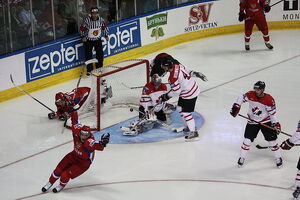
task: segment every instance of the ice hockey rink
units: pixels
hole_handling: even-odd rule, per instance
[[[204,73],[208,79],[208,83],[197,79],[202,92],[197,101],[196,111],[202,115],[205,121],[199,132],[200,136],[198,141],[190,142],[185,142],[183,137],[156,142],[131,144],[111,144],[102,152],[96,152],[95,160],[88,171],[79,177],[70,181],[64,190],[56,194],[51,192],[41,193],[41,189],[62,157],[73,149],[72,137],[69,130],[63,130],[61,121],[56,120],[50,121],[47,117],[48,110],[44,108],[26,95],[0,104],[1,137],[0,144],[0,175],[1,179],[0,198],[4,200],[13,199],[90,200],[94,199],[117,200],[147,200],[158,199],[165,200],[170,199],[175,200],[218,200],[222,199],[239,200],[251,200],[255,199],[274,200],[285,200],[292,199],[293,186],[297,171],[296,167],[299,156],[299,147],[295,147],[289,151],[282,152],[284,164],[281,169],[276,168],[273,156],[270,150],[266,149],[262,150],[254,148],[257,143],[263,146],[268,145],[260,133],[252,146],[245,164],[242,168],[237,168],[237,163],[246,120],[240,117],[233,118],[229,113],[231,106],[238,96],[252,89],[254,83],[259,80],[266,81],[266,92],[274,96],[277,106],[277,116],[284,132],[293,134],[300,118],[300,90],[300,30],[270,31],[271,41],[275,50],[266,50],[260,32],[254,32],[251,42],[251,51],[245,53],[242,33],[204,39],[185,43],[163,51],[172,55],[182,63],[194,70]],[[74,80],[32,93],[32,95],[54,109],[54,94],[60,91],[67,92],[76,87],[77,80]],[[246,115],[248,105],[244,103],[240,113]],[[279,134],[279,143],[287,139],[287,135]],[[150,60],[159,52],[144,57]],[[124,120],[130,118],[124,114]],[[131,92],[140,93],[139,89]]]

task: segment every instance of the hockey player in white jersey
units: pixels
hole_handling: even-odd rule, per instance
[[[265,84],[263,81],[259,81],[254,84],[254,90],[248,92],[239,96],[235,103],[233,105],[231,109],[230,114],[234,117],[236,117],[240,110],[241,105],[248,101],[249,105],[248,115],[249,119],[245,129],[244,136],[244,140],[241,149],[240,156],[238,160],[238,165],[239,167],[243,166],[245,160],[248,152],[252,143],[257,136],[260,129],[263,134],[265,140],[269,142],[270,148],[274,155],[276,165],[279,169],[282,165],[282,161],[280,149],[277,142],[277,135],[281,130],[281,126],[276,117],[276,108],[275,101],[270,94],[264,93],[265,88]],[[263,124],[274,127],[275,129],[271,129],[261,125]],[[261,124],[255,123],[257,122],[261,123]]]
[[[283,142],[280,146],[283,150],[289,150],[294,146],[296,142],[300,141],[300,120],[299,120],[296,132],[290,138]],[[293,197],[296,199],[298,199],[300,192],[300,156],[298,162],[297,167],[298,171],[296,175],[295,184],[296,188],[294,192],[293,193]]]
[[[161,95],[167,92],[167,88],[166,84],[162,83],[160,77],[156,74],[151,75],[151,81],[144,86],[140,100],[140,104],[138,112],[139,112],[139,119],[131,123],[129,127],[121,127],[122,130],[124,130],[123,135],[131,136],[135,136],[141,133],[151,129],[154,127],[155,123],[159,122],[165,124],[171,124],[171,114],[176,108],[172,104],[164,103],[159,103],[158,100]]]
[[[164,53],[160,53],[162,54],[158,54],[154,60],[152,70],[156,70],[160,76],[164,76],[168,71],[170,74],[168,79],[171,89],[168,93],[163,94],[159,99],[163,102],[168,101],[171,97],[179,96],[177,108],[181,115],[183,119],[184,119],[189,130],[188,134],[184,137],[188,140],[193,139],[199,136],[196,128],[194,119],[192,113],[194,110],[197,98],[200,93],[200,89],[197,83],[192,77],[197,77],[202,79],[203,81],[207,81],[206,76],[199,72],[193,71],[189,69],[185,66],[181,64],[175,59],[171,55]]]

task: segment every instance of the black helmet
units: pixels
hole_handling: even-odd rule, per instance
[[[98,13],[99,11],[100,10],[96,7],[91,7],[90,10],[91,13],[95,13],[94,12]]]
[[[254,89],[259,89],[264,90],[266,85],[265,86],[265,82],[261,81],[257,81],[254,85]]]

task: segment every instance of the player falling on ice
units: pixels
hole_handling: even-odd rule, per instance
[[[257,136],[259,131],[261,131],[263,135],[265,140],[268,141],[270,148],[274,155],[276,165],[279,169],[282,165],[282,161],[280,149],[278,145],[277,138],[277,132],[279,133],[281,130],[281,126],[276,117],[276,108],[275,101],[270,94],[264,93],[265,89],[265,84],[263,81],[259,81],[254,84],[254,90],[248,92],[239,96],[233,105],[231,109],[230,114],[234,117],[236,117],[240,110],[241,104],[248,102],[249,104],[248,116],[250,120],[248,122],[245,129],[243,143],[241,147],[240,156],[238,160],[238,167],[242,167],[245,161],[248,152],[252,143]],[[273,129],[268,128],[260,124],[262,124],[273,127],[275,128]]]
[[[299,120],[296,132],[290,138],[283,142],[280,146],[283,150],[290,150],[295,144],[297,142],[300,140],[300,120]],[[296,200],[299,196],[300,192],[300,156],[298,162],[297,167],[298,171],[296,175],[295,184],[296,188],[294,192],[293,191],[293,196]]]
[[[78,110],[85,105],[87,100],[90,94],[90,90],[92,90],[88,87],[79,87],[76,89],[74,89],[70,92],[68,92],[64,93],[60,92],[55,95],[55,104],[57,108],[57,109],[56,113],[52,112],[48,114],[48,118],[51,119],[57,118],[63,121],[65,121],[68,117],[69,119],[69,113],[73,111],[77,111]],[[112,88],[107,86],[106,82],[102,80],[101,85],[101,91],[103,91],[101,95],[101,103],[105,103],[107,99],[112,97]],[[87,109],[92,109],[95,103],[92,99],[94,98],[92,97],[91,97],[89,102],[86,103],[91,104],[85,106],[90,107],[92,107]]]
[[[88,97],[88,96],[90,92],[90,88],[86,87],[78,87],[78,88],[66,93],[60,92],[55,95],[55,104],[57,108],[57,109],[56,113],[49,113],[48,116],[49,119],[53,119],[57,117],[59,119],[63,121],[67,119],[69,116],[70,111],[77,110],[82,106]]]
[[[161,95],[167,92],[167,88],[166,84],[162,83],[161,78],[156,74],[151,75],[151,81],[143,87],[142,95],[140,100],[139,113],[139,119],[131,123],[129,127],[120,127],[124,131],[123,135],[131,136],[135,136],[141,133],[149,130],[154,127],[155,123],[159,122],[167,124],[171,124],[171,114],[176,108],[172,104],[164,103],[159,104],[158,101]]]
[[[192,77],[197,77],[203,80],[203,81],[207,81],[206,76],[199,72],[194,71],[189,69],[185,66],[181,64],[175,59],[170,55],[165,53],[161,53],[156,56],[153,62],[154,66],[152,67],[152,71],[157,72],[159,76],[164,76],[168,71],[170,74],[168,79],[171,89],[169,92],[164,94],[160,96],[160,101],[164,102],[168,101],[171,97],[179,96],[178,104],[177,105],[177,109],[186,123],[189,130],[188,135],[185,136],[185,139],[189,140],[198,137],[198,132],[196,129],[195,122],[192,113],[194,110],[197,98],[200,93],[200,89],[197,83]]]
[[[56,181],[56,180],[60,178],[60,182],[58,186],[55,187],[52,191],[55,193],[60,192],[66,185],[70,179],[73,179],[79,176],[88,170],[93,161],[95,153],[95,150],[103,151],[107,144],[109,143],[110,135],[109,133],[106,133],[101,136],[101,141],[96,141],[91,131],[89,126],[84,126],[79,123],[78,119],[78,115],[76,111],[71,113],[72,129],[74,147],[73,151],[67,154],[59,163],[51,175],[47,184],[42,188],[42,192],[46,192]]]

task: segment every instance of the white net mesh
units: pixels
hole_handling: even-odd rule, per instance
[[[113,123],[120,122],[126,120],[126,116],[136,116],[137,112],[130,113],[128,105],[138,107],[143,86],[149,81],[148,75],[149,73],[149,63],[147,60],[138,59],[134,60],[127,60],[112,64],[93,71],[91,77],[82,81],[85,86],[91,87],[91,91],[88,98],[79,110],[79,118],[82,124],[90,126],[94,129],[102,128],[113,125]],[[100,101],[103,102],[98,107]],[[98,115],[99,109],[100,111],[100,115]]]

